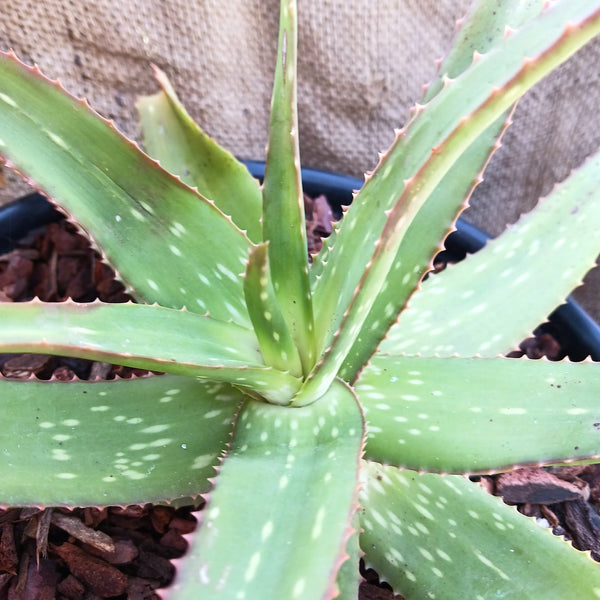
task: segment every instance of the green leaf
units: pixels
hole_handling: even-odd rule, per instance
[[[505,37],[508,31],[522,27],[525,23],[539,14],[544,8],[547,0],[505,0],[500,3],[491,4],[485,1],[474,3],[466,16],[459,21],[459,30],[448,54],[440,65],[436,77],[427,87],[424,97],[425,102],[430,101],[443,87],[445,77],[455,78],[470,67],[476,54],[484,54],[493,49],[495,45]]]
[[[243,301],[241,273],[245,267],[250,241],[213,204],[166,172],[89,108],[87,104],[68,95],[59,85],[44,78],[36,68],[27,68],[12,55],[0,54],[0,152],[11,166],[24,173],[70,214],[101,249],[137,300],[204,313],[208,311],[213,317],[224,320],[232,319],[242,325],[250,325]]]
[[[390,269],[401,268],[399,262],[404,263],[405,275],[413,268],[414,257],[399,257],[397,253],[407,230],[418,212],[458,158],[484,130],[488,127],[528,89],[600,31],[599,1],[570,0],[554,4],[518,31],[507,37],[490,52],[474,61],[470,68],[448,84],[427,105],[418,107],[414,118],[398,136],[392,147],[360,192],[347,213],[328,260],[314,290],[316,330],[321,333],[317,347],[324,348],[333,340],[324,358],[311,375],[298,398],[298,404],[319,396],[336,374],[361,330],[364,321],[386,281]],[[362,241],[357,247],[356,238]]]
[[[191,546],[178,571],[172,591],[180,599],[212,598],[281,599],[323,599],[335,597],[335,585],[338,569],[346,558],[345,543],[352,532],[353,517],[357,507],[357,485],[364,426],[360,409],[350,389],[340,382],[335,382],[328,394],[318,402],[298,410],[251,402],[245,405],[236,424],[231,449],[224,461]]]
[[[335,600],[356,600],[359,596],[359,589],[362,578],[358,568],[362,554],[359,543],[360,535],[360,522],[358,510],[353,516],[352,525],[352,532],[346,544],[346,550],[348,557],[342,564],[338,572],[337,581],[338,593]]]
[[[290,375],[265,366],[262,359],[254,332],[234,324],[220,321],[193,313],[149,305],[88,303],[45,303],[34,301],[27,303],[0,303],[0,320],[3,324],[0,340],[0,351],[48,353],[98,360],[139,368],[224,381],[253,390],[278,403],[288,403],[293,394],[299,387],[299,381]]]
[[[165,73],[154,66],[154,72],[162,91],[154,95],[140,98],[136,105],[140,118],[145,148],[150,155],[158,160],[165,169],[181,178],[187,184],[198,189],[203,196],[212,200],[223,213],[230,215],[237,226],[247,232],[249,238],[256,243],[262,241],[262,230],[260,222],[262,206],[262,197],[258,181],[250,175],[246,167],[230,153],[221,147],[201,129],[189,115],[179,100]]]
[[[369,462],[366,472],[366,484],[361,493],[361,524],[364,530],[361,541],[366,563],[408,600],[425,600],[449,598],[524,600],[563,600],[570,598],[589,600],[600,598],[600,568],[589,556],[574,550],[568,544],[500,500],[488,494],[477,485],[459,476],[420,475],[412,471],[403,471]]]
[[[339,372],[339,376],[346,381],[353,381],[397,319],[426,271],[430,268],[432,259],[440,250],[440,242],[449,231],[448,226],[455,220],[457,207],[462,199],[465,203],[477,183],[477,179],[506,125],[506,115],[502,117],[483,132],[477,140],[461,155],[453,169],[449,171],[416,216],[406,233],[398,251],[398,256],[410,257],[404,260],[398,260],[390,270],[386,280],[366,318],[356,339]],[[412,260],[415,267],[407,269]]]
[[[302,367],[299,355],[278,304],[270,275],[267,244],[261,244],[251,252],[245,277],[244,288],[246,302],[249,312],[265,363],[281,371],[288,371],[293,375],[298,377],[302,376]]]
[[[201,382],[189,377],[151,376],[145,378],[95,382],[72,382],[10,381],[0,377],[0,409],[3,416],[3,426],[0,432],[0,445],[2,449],[0,503],[6,506],[46,505],[90,506],[171,501],[183,497],[195,497],[211,488],[207,478],[214,476],[215,466],[229,439],[235,415],[242,400],[241,393],[226,385]]]
[[[269,258],[274,289],[280,306],[300,355],[305,374],[311,369],[315,361],[313,313],[308,275],[308,256],[298,142],[297,104],[297,30],[296,3],[292,0],[281,0],[279,46],[271,108],[270,131],[263,189],[263,237],[269,244]]]
[[[587,159],[586,163],[561,184],[531,212],[480,251],[426,281],[422,289],[412,298],[410,308],[402,314],[397,325],[392,328],[381,346],[383,352],[449,356],[453,354],[491,356],[509,351],[559,305],[592,267],[600,250],[600,152]],[[547,232],[554,232],[549,244],[543,245],[541,240],[547,238]]]
[[[565,459],[597,459],[600,455],[600,409],[597,402],[600,392],[600,364],[556,362],[508,359],[395,357],[377,354],[362,374],[355,387],[368,422],[367,458],[414,469],[456,473],[467,472],[501,471],[517,464],[555,463]]]
[[[447,172],[409,226],[396,256],[411,257],[413,268],[408,270],[406,261],[397,261],[389,272],[383,285],[339,374],[344,380],[353,381],[406,304],[407,299],[418,284],[440,247],[440,241],[446,237],[459,213],[466,205],[474,187],[481,181],[481,176],[491,155],[499,147],[499,140],[508,125],[512,109],[508,110],[485,130],[457,160],[453,168]],[[476,4],[464,20],[452,50],[441,65],[437,76],[427,89],[423,102],[428,102],[442,90],[448,78],[455,78],[469,68],[474,59],[474,53],[484,54],[492,49],[506,34],[506,27],[518,27],[540,12],[544,2],[540,0],[525,3],[520,0],[512,0],[501,4],[485,2]]]

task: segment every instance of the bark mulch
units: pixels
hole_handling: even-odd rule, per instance
[[[0,600],[95,600],[103,597],[121,600],[149,600],[158,598],[154,590],[168,586],[175,572],[170,560],[181,556],[187,550],[183,534],[193,531],[196,522],[191,513],[201,507],[174,508],[148,505],[144,506],[47,510],[10,508],[0,511]],[[114,279],[112,272],[69,223],[58,221],[30,234],[15,250],[0,257],[0,301],[17,302],[37,297],[53,303],[70,298],[82,302],[100,299],[107,302],[123,302],[129,299],[122,285]],[[502,496],[505,501],[572,542],[577,549],[591,550],[593,558],[600,561],[600,465],[554,468],[523,468],[500,475],[474,478],[491,493]],[[0,371],[5,377],[26,378],[33,374],[41,379],[58,378],[62,380],[125,377],[140,373],[134,370],[85,360],[28,354],[24,355],[0,355]],[[556,360],[564,357],[563,333],[545,324],[512,355]],[[322,238],[331,232],[331,210],[322,196],[315,200],[305,199],[311,253],[319,250]],[[396,597],[385,583],[379,584],[376,572],[363,570],[360,600],[390,600]]]

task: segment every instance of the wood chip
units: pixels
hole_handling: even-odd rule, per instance
[[[20,577],[18,583],[16,577],[11,583],[8,593],[8,600],[53,600],[57,597],[55,589],[57,584],[58,575],[54,561],[42,559],[38,566],[34,560],[29,561],[25,569],[20,570]]]
[[[83,550],[68,542],[58,546],[53,546],[52,550],[66,562],[72,574],[94,593],[102,598],[108,598],[125,593],[127,586],[127,576],[116,568],[99,558],[92,556]]]
[[[508,504],[520,504],[524,503],[541,504],[552,504],[563,501],[579,499],[583,496],[581,489],[572,483],[560,479],[554,475],[540,468],[527,468],[505,473],[496,479],[497,492]]]
[[[150,513],[150,517],[152,525],[155,531],[162,534],[166,532],[170,522],[173,515],[173,509],[169,507],[165,506],[158,505],[153,507]]]
[[[310,254],[315,254],[320,251],[322,244],[322,240],[330,235],[332,231],[332,224],[335,220],[332,210],[324,194],[314,199],[304,194],[304,202],[307,232],[307,238],[308,250]]]
[[[81,600],[84,598],[85,588],[83,584],[76,578],[73,575],[69,574],[66,578],[57,585],[57,591],[63,596],[69,600]]]
[[[110,564],[115,565],[120,565],[133,562],[139,556],[139,551],[135,544],[130,540],[116,540],[114,543],[114,550],[109,552],[101,550],[93,546],[86,545],[84,549],[92,555],[100,557]]]
[[[2,532],[0,540],[0,572],[14,575],[17,571],[16,568],[18,564],[18,556],[15,543],[14,534],[14,525],[8,522],[3,524],[2,528]]]
[[[574,502],[565,503],[564,507],[565,511],[565,521],[576,548],[583,550],[591,550],[592,556],[595,560],[600,560],[600,516],[593,511],[588,503],[582,500]]]
[[[89,528],[78,518],[55,512],[52,517],[52,523],[77,539],[104,552],[114,552],[115,548],[114,542],[110,536],[100,531]]]
[[[21,354],[13,357],[4,362],[2,369],[2,373],[7,377],[14,379],[26,379],[32,375],[43,376],[45,372],[51,371],[53,360],[52,356],[40,354]]]
[[[47,558],[48,536],[53,513],[53,508],[47,508],[38,515],[36,537],[35,535],[36,543],[36,554],[37,564],[40,565],[40,556]]]

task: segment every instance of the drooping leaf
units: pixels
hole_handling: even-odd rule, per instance
[[[238,407],[243,400],[241,393],[227,385],[201,382],[191,377],[164,376],[97,382],[72,381],[68,382],[14,381],[0,378],[0,408],[5,417],[0,434],[2,457],[0,464],[0,504],[14,506],[90,506],[171,501],[183,497],[196,497],[210,488],[208,478],[214,476],[214,468],[229,439]]]
[[[153,95],[140,98],[136,105],[139,114],[146,151],[160,162],[165,169],[178,176],[191,187],[196,187],[203,196],[213,201],[222,212],[232,217],[234,223],[241,229],[246,231],[249,238],[257,244],[262,240],[262,230],[260,222],[262,205],[262,197],[258,181],[251,176],[246,167],[205,133],[189,115],[179,100],[165,73],[154,66],[155,76],[163,91]]]
[[[308,257],[298,141],[297,104],[297,19],[295,2],[281,0],[279,45],[271,109],[270,131],[263,189],[263,239],[269,242],[269,258],[273,283],[276,296],[300,355],[305,374],[313,366],[315,359],[313,313],[308,275]]]
[[[360,540],[367,566],[374,568],[383,579],[408,600],[428,600],[439,598],[469,598],[475,600],[502,598],[506,600],[564,600],[568,598],[591,600],[600,598],[600,568],[586,554],[572,550],[570,545],[482,489],[461,476],[424,474],[369,463],[365,470],[366,482],[361,494],[361,524],[364,530]]]
[[[600,151],[561,184],[531,212],[480,251],[428,280],[413,298],[409,309],[402,314],[397,325],[392,328],[381,346],[381,351],[445,355],[472,355],[493,356],[510,350],[559,305],[595,264],[591,258],[600,252]],[[555,232],[551,244],[543,245],[541,241],[545,231]]]
[[[363,423],[360,410],[350,389],[336,381],[326,396],[316,403],[298,410],[251,402],[245,405],[235,425],[232,447],[225,459],[189,551],[180,567],[172,590],[181,599],[242,597],[250,600],[255,598],[302,599],[330,599],[335,597],[337,572],[346,557],[345,544],[352,531],[353,515],[356,509],[358,473],[362,449]]]
[[[415,469],[458,473],[467,472],[500,471],[520,463],[556,463],[566,459],[600,458],[600,408],[597,403],[600,392],[600,364],[504,359],[473,358],[401,357],[377,354],[361,375],[355,387],[368,422],[367,458]]]
[[[291,375],[265,366],[260,353],[254,332],[240,326],[185,311],[179,311],[154,305],[86,303],[80,304],[74,302],[50,303],[33,301],[28,303],[0,303],[0,320],[3,324],[0,340],[0,350],[6,352],[50,353],[105,361],[121,365],[228,382],[257,392],[277,403],[288,403],[301,382]]]
[[[137,300],[177,308],[185,306],[191,311],[210,314],[221,320],[232,319],[242,325],[249,325],[249,320],[243,301],[241,274],[244,268],[250,243],[243,233],[210,202],[165,171],[81,101],[69,96],[59,85],[48,80],[35,68],[24,67],[13,55],[1,53],[0,59],[0,152],[16,169],[22,172],[70,214],[101,249]]]

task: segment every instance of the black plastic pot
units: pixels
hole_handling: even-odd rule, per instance
[[[589,355],[596,361],[600,361],[600,327],[575,300],[568,298],[567,303],[559,307],[550,315],[548,327],[556,336],[572,359],[577,360]],[[61,215],[39,194],[31,194],[13,203],[0,208],[0,255],[13,249],[17,241],[33,229],[46,223],[60,219]],[[340,207],[351,203],[353,190],[358,190],[362,185],[362,180],[353,177],[325,172],[313,169],[302,169],[304,191],[311,196],[323,194],[327,197],[334,210],[340,217],[341,211]],[[446,250],[439,255],[439,260],[450,261],[461,260],[468,253],[473,253],[485,245],[490,236],[460,218],[457,224],[457,230],[446,239]],[[260,180],[264,175],[264,163],[256,161],[244,161],[250,172]]]
[[[32,193],[0,208],[0,254],[4,254],[13,250],[18,240],[23,237],[30,231],[43,225],[61,218],[60,214],[40,193]]]

